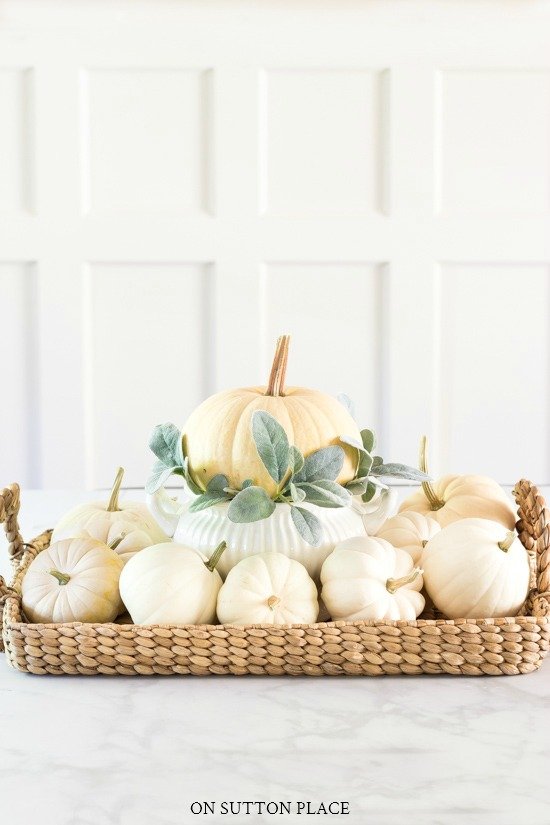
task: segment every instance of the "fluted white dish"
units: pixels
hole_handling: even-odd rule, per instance
[[[184,501],[180,503],[162,488],[148,498],[148,504],[153,515],[162,527],[175,540],[207,554],[223,540],[228,544],[217,568],[224,578],[231,568],[242,559],[259,552],[280,552],[304,564],[310,575],[318,580],[322,564],[337,543],[347,538],[364,534],[368,531],[374,533],[392,508],[394,496],[380,496],[378,500],[367,505],[354,498],[351,507],[333,508],[323,508],[307,503],[299,505],[317,516],[323,525],[323,538],[319,547],[313,547],[300,536],[291,518],[291,505],[277,502],[274,513],[268,518],[251,523],[233,523],[227,516],[229,502],[224,502],[198,512],[189,511],[189,507],[193,498],[186,494]]]

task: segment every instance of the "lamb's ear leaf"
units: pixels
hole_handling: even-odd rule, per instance
[[[189,469],[189,465],[188,458],[185,456],[183,466],[183,474],[188,487],[192,493],[196,495],[201,495],[204,491],[196,483],[192,477]]]
[[[154,464],[146,484],[145,489],[148,494],[153,494],[162,486],[173,473],[176,468],[171,466],[167,466],[162,460],[157,460]]]
[[[243,490],[251,486],[253,486],[253,482],[251,479],[247,479],[242,483],[241,488]]]
[[[312,546],[316,547],[320,545],[323,537],[323,528],[319,519],[312,513],[306,509],[296,506],[291,506],[291,517],[294,525],[303,539]]]
[[[280,483],[287,472],[290,462],[290,449],[288,440],[285,430],[275,418],[265,411],[254,411],[252,418],[252,432],[258,453],[268,473],[276,483]]]
[[[182,466],[183,462],[180,463],[181,441],[181,434],[177,427],[171,423],[165,423],[156,426],[151,435],[149,441],[149,446],[153,453],[167,466]]]
[[[359,440],[352,436],[345,435],[341,435],[339,438],[341,442],[358,450],[360,454],[367,452],[362,444]]]
[[[366,429],[361,430],[361,437],[364,449],[369,453],[371,453],[376,445],[376,438],[375,434],[372,430]]]
[[[189,507],[189,512],[197,512],[228,500],[228,497],[226,493],[212,493],[206,492],[199,495],[193,500]]]
[[[292,468],[294,475],[298,474],[302,469],[304,465],[305,460],[303,455],[299,449],[294,446],[290,446],[290,464]]]
[[[256,486],[249,486],[238,493],[232,500],[229,506],[227,515],[230,521],[238,523],[248,523],[262,520],[269,517],[274,511],[276,505],[263,488]]]
[[[291,481],[289,487],[292,499],[297,505],[304,500],[306,496],[305,491],[298,487]]]
[[[299,484],[300,488],[305,491],[306,495],[305,500],[320,507],[327,507],[332,508],[348,506],[351,502],[351,495],[346,489],[336,482],[329,480],[321,480],[313,482],[305,482]]]
[[[421,482],[430,480],[430,476],[423,472],[413,467],[397,463],[391,463],[385,464],[383,463],[372,467],[371,475],[378,477],[389,477]]]
[[[363,495],[366,491],[368,484],[367,479],[354,479],[346,484],[345,488],[352,495]]]
[[[343,448],[337,445],[333,445],[317,450],[309,455],[305,458],[304,465],[300,472],[295,475],[295,482],[315,482],[319,480],[325,480],[334,481],[338,476],[342,468],[345,456]]]
[[[228,479],[225,475],[217,474],[211,478],[207,485],[207,493],[212,494],[221,494],[225,492],[225,489],[228,485]]]
[[[371,501],[375,494],[377,490],[377,486],[373,483],[369,481],[366,487],[366,489],[362,497],[363,502],[367,503]]]
[[[359,464],[357,470],[357,477],[367,477],[371,470],[373,463],[373,459],[371,455],[367,452],[361,452],[360,457]]]

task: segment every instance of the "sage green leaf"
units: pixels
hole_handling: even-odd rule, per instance
[[[180,457],[181,434],[177,427],[171,422],[155,426],[149,441],[149,446],[153,453],[167,466],[181,466]]]
[[[183,467],[183,474],[188,487],[189,487],[190,491],[196,495],[202,495],[203,491],[196,483],[192,477],[188,466],[189,462],[187,457],[185,457]]]
[[[197,512],[203,510],[220,503],[228,500],[228,497],[226,493],[211,493],[207,492],[197,496],[189,506],[189,512]]]
[[[337,397],[337,399],[347,410],[355,420],[355,406],[352,400],[348,395],[344,393],[340,393]]]
[[[324,448],[322,448],[312,453],[305,458],[304,465],[301,471],[295,475],[295,481],[300,483],[305,482],[323,480],[335,481],[341,471],[343,465],[345,454],[343,448],[334,445]]]
[[[423,472],[415,468],[406,465],[394,463],[376,465],[372,470],[372,475],[397,478],[414,481],[421,482],[430,480],[430,476]]]
[[[240,492],[232,500],[228,510],[228,517],[230,521],[238,523],[248,523],[262,520],[269,517],[274,511],[276,505],[269,497],[263,488],[256,486],[249,486]]]
[[[245,489],[253,485],[253,481],[251,479],[247,479],[242,483],[241,488],[241,489]]]
[[[344,436],[340,436],[340,441],[356,449],[361,453],[367,452],[361,442],[352,436],[342,435]]]
[[[380,466],[384,463],[382,457],[380,456],[374,456],[373,459],[373,468]]]
[[[300,503],[305,499],[306,495],[305,491],[298,487],[291,481],[289,487],[292,500],[296,503]]]
[[[304,466],[304,457],[300,450],[294,446],[290,446],[290,465],[292,469],[294,475],[298,474]]]
[[[149,477],[146,483],[145,489],[148,494],[153,494],[163,485],[172,474],[175,469],[174,467],[168,466],[161,460],[157,460],[154,464]]]
[[[321,507],[327,507],[331,508],[347,506],[351,501],[351,495],[346,489],[337,483],[331,480],[319,480],[315,482],[308,482],[300,483],[300,488],[306,492],[306,501]]]
[[[368,483],[366,480],[361,480],[357,479],[351,481],[345,485],[345,489],[352,495],[363,495],[366,491]]]
[[[252,417],[252,431],[258,453],[267,471],[276,484],[282,481],[289,467],[290,461],[290,449],[288,440],[285,430],[273,416],[264,411],[255,411]]]
[[[367,452],[362,452],[360,455],[359,466],[358,464],[357,475],[359,477],[364,477],[368,476],[371,470],[373,463],[373,459],[371,455]]]
[[[367,485],[366,490],[362,497],[363,502],[367,503],[371,501],[375,494],[378,487],[370,481]]]
[[[218,474],[211,478],[207,485],[207,493],[212,494],[220,494],[225,492],[225,488],[228,487],[228,478],[224,475]]]
[[[291,508],[291,518],[296,528],[303,539],[309,544],[315,547],[319,546],[323,537],[323,529],[320,520],[312,513],[304,508],[293,506]]]
[[[363,429],[361,432],[361,437],[364,449],[369,453],[371,453],[376,445],[376,438],[375,433],[371,430],[367,429]]]

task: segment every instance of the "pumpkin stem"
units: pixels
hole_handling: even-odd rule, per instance
[[[205,562],[205,565],[210,572],[213,572],[227,546],[226,542],[222,541],[217,547],[214,551],[211,557]]]
[[[508,551],[513,543],[516,537],[515,531],[508,531],[505,537],[502,541],[497,543],[499,547],[504,553]]]
[[[436,511],[440,509],[445,505],[445,501],[438,497],[430,481],[425,481],[421,483],[423,491],[430,505],[431,511]],[[427,451],[427,437],[423,435],[420,442],[419,465],[419,469],[426,474],[428,474]]]
[[[288,361],[288,355],[290,339],[290,335],[286,334],[279,337],[277,341],[276,348],[266,391],[265,396],[284,396],[284,386]]]
[[[124,469],[121,467],[119,467],[112,489],[111,494],[107,508],[107,512],[114,512],[119,510],[118,501],[119,493],[124,474]]]
[[[71,577],[67,574],[60,572],[56,570],[50,570],[48,573],[58,580],[59,585],[65,585],[69,582]]]
[[[122,542],[126,535],[125,533],[121,533],[118,537],[108,544],[108,545],[112,550],[116,550],[116,549],[120,544]]]
[[[281,600],[278,596],[274,595],[273,595],[268,598],[267,603],[268,607],[273,611],[277,605],[281,602]]]
[[[423,569],[416,567],[407,575],[397,579],[389,578],[386,582],[386,589],[392,594],[396,592],[401,587],[411,583],[417,578],[417,576],[423,574]]]

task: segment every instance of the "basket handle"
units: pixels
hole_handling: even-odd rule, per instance
[[[531,482],[522,478],[516,485],[513,492],[518,506],[519,520],[517,524],[517,528],[521,541],[528,551],[534,552],[536,563],[535,585],[530,591],[527,601],[528,611],[534,615],[545,616],[550,614],[550,511],[547,506],[544,498],[536,486]]]
[[[0,491],[0,523],[4,523],[4,528],[8,542],[8,552],[14,566],[24,553],[25,547],[19,528],[18,517],[20,506],[20,486],[15,483]],[[0,632],[2,628],[3,605],[8,597],[15,595],[15,591],[5,582],[4,578],[0,575]],[[0,652],[4,647],[0,633]]]
[[[18,484],[14,483],[3,489],[0,493],[0,523],[4,523],[4,528],[8,542],[8,552],[10,557],[14,563],[22,557],[25,547],[19,528],[18,517],[20,506],[20,488]]]

